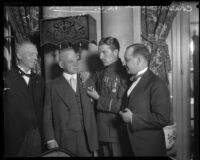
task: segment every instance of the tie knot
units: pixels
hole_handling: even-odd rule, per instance
[[[72,76],[70,79],[70,81],[75,81],[76,79]]]

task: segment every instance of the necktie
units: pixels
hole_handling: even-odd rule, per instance
[[[70,84],[72,88],[74,91],[75,93],[76,91],[76,79],[72,77],[71,76],[70,83]]]

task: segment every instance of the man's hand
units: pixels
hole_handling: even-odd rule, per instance
[[[98,157],[98,151],[94,151],[93,155],[94,157]]]
[[[90,88],[89,86],[87,92],[89,96],[96,100],[98,100],[100,96],[99,95],[97,91],[91,86]]]
[[[82,83],[83,83],[89,79],[90,75],[90,73],[86,71],[82,71],[80,72],[80,76]]]
[[[130,109],[126,108],[125,108],[124,112],[120,111],[119,114],[120,114],[122,118],[125,123],[132,123],[132,113]]]
[[[47,144],[47,148],[50,149],[56,148],[59,147],[56,140],[50,140],[52,141],[48,141]]]

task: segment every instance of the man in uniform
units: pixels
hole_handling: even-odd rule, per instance
[[[100,150],[104,156],[122,156],[122,148],[120,140],[123,140],[120,135],[121,124],[122,122],[118,113],[119,113],[123,96],[126,90],[126,82],[127,76],[125,68],[122,65],[121,61],[118,56],[120,48],[119,41],[115,38],[111,37],[107,37],[101,39],[99,43],[99,48],[100,58],[103,63],[104,67],[101,71],[98,71],[90,76],[90,78],[87,82],[91,81],[91,80],[95,83],[95,87],[89,87],[87,92],[91,97],[97,101],[96,109],[97,113],[97,122],[98,130],[100,145]]]

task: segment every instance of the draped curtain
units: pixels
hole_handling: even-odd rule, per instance
[[[25,7],[21,6],[19,7],[6,7],[8,12],[9,20],[10,23],[15,34],[15,38],[17,43],[19,43],[23,41],[32,41],[38,48],[39,46],[39,7]],[[38,62],[36,66],[33,70],[35,73],[41,74],[41,59],[39,56],[38,61]]]
[[[152,71],[162,79],[168,84],[169,84],[168,75],[168,73],[171,69],[171,63],[168,48],[168,44],[167,46],[166,41],[167,37],[172,25],[172,23],[177,13],[177,7],[180,5],[177,3],[173,3],[169,6],[148,6],[142,7],[141,12],[141,27],[142,25],[141,32],[142,42],[150,49],[151,57],[149,67]]]

